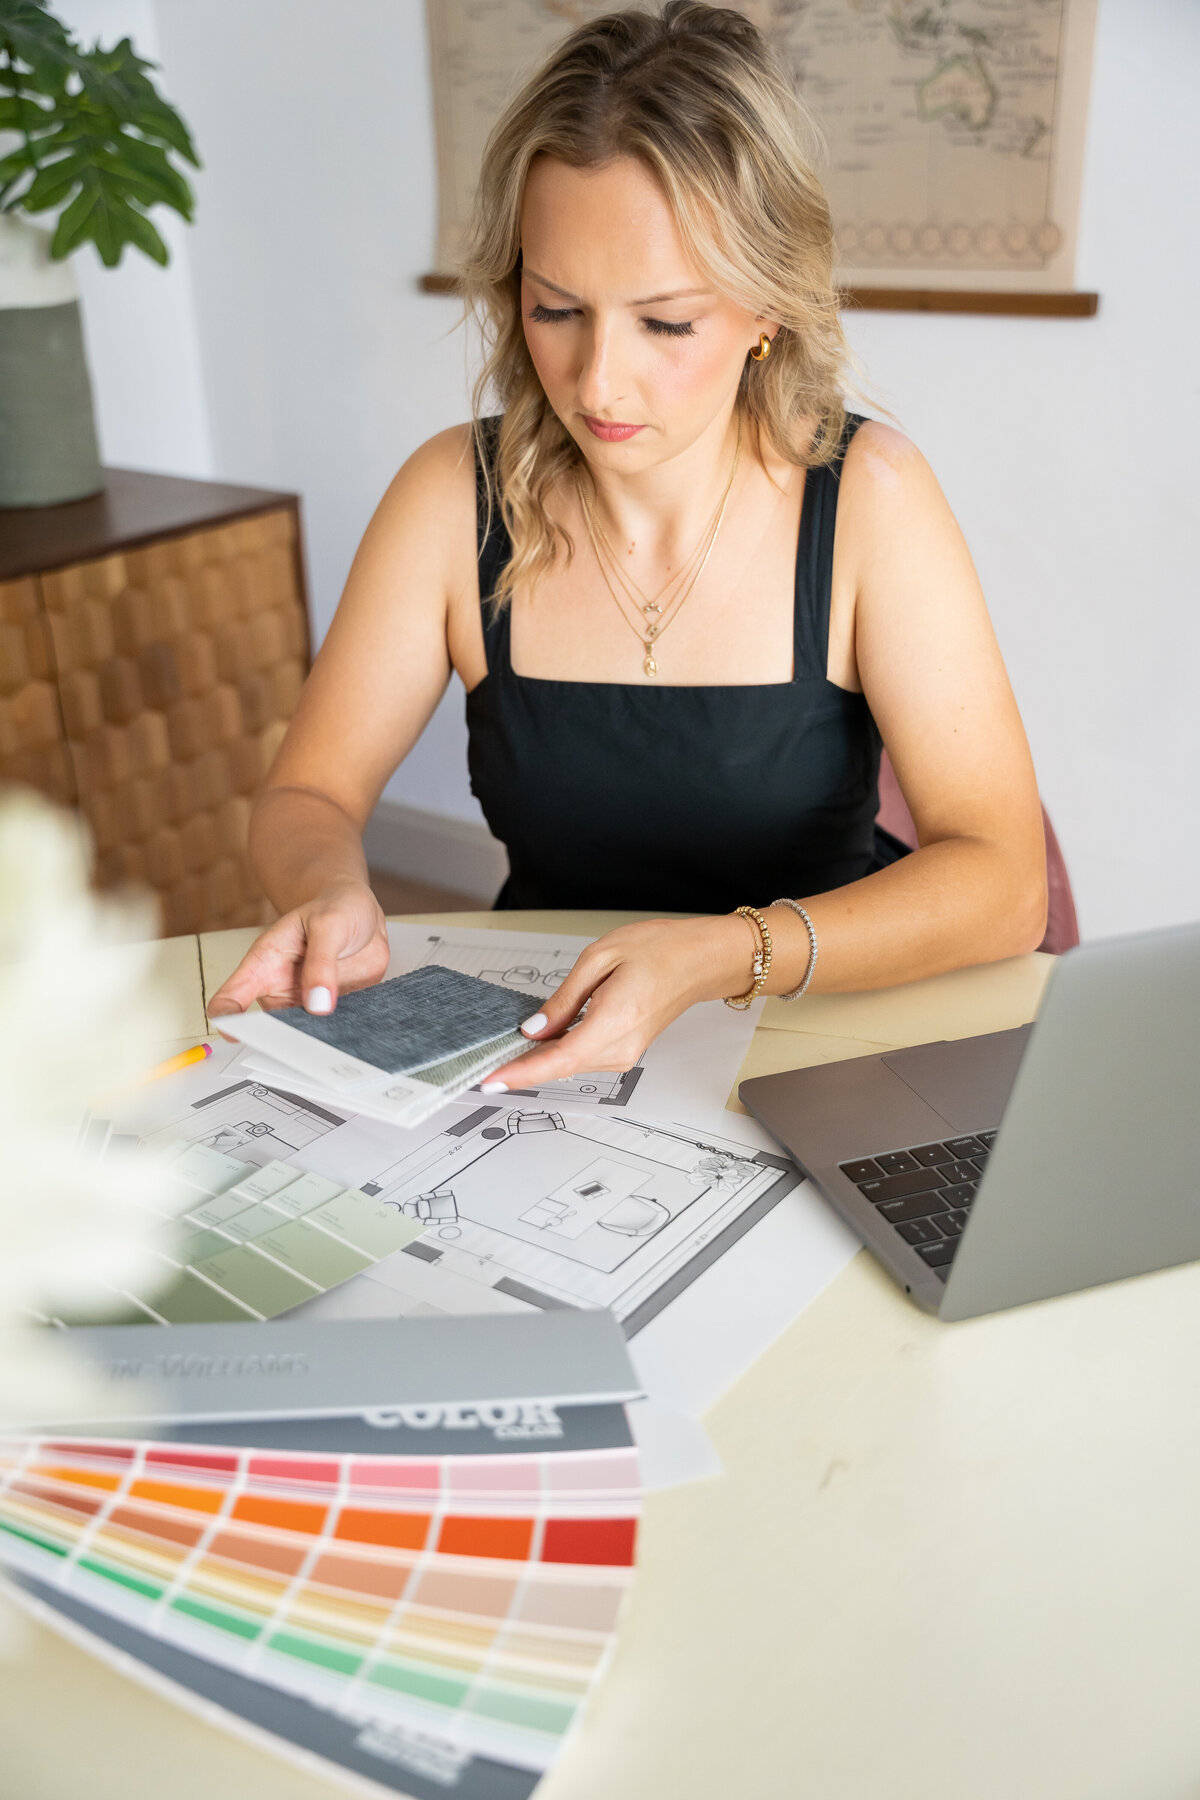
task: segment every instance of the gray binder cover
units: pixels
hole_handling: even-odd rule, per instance
[[[394,1407],[510,1406],[621,1401],[641,1393],[619,1324],[607,1310],[556,1310],[542,1313],[340,1321],[86,1327],[70,1330],[68,1339],[87,1358],[100,1384],[90,1421],[167,1419],[210,1420],[344,1415]],[[12,1430],[77,1423],[78,1400],[73,1408],[7,1425]]]

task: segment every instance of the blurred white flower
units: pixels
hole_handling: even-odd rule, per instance
[[[111,1149],[100,1159],[81,1142],[81,1129],[97,1096],[135,1080],[163,1055],[163,1044],[181,1034],[183,1025],[151,979],[156,923],[151,903],[97,896],[90,892],[87,841],[75,820],[23,789],[0,790],[0,1420],[34,1418],[49,1403],[88,1409],[89,1383],[70,1355],[68,1336],[31,1321],[83,1302],[100,1320],[104,1291],[167,1269],[148,1250],[149,1233],[162,1223],[146,1204],[156,1177],[145,1161]]]

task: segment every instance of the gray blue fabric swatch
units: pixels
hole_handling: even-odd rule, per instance
[[[540,998],[431,963],[409,973],[340,997],[332,1015],[314,1015],[297,1006],[272,1013],[274,1018],[345,1053],[392,1074],[405,1074],[456,1058],[511,1031],[542,1006]]]

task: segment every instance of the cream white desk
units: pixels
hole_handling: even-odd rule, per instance
[[[917,1311],[862,1253],[707,1417],[726,1476],[649,1499],[636,1586],[614,1661],[569,1752],[540,1791],[551,1800],[1198,1800],[1200,1775],[1200,1265],[969,1323],[944,1327]],[[0,1669],[0,1800],[213,1800],[332,1800],[340,1789],[247,1746],[123,1680],[49,1632],[32,1628],[16,1665]],[[1051,961],[1032,956],[883,993],[769,1004],[743,1073],[756,1073],[1020,1023],[1032,1016]],[[210,996],[252,935],[228,932],[166,944],[161,955],[197,1035],[203,1035],[201,980]],[[551,915],[479,914],[457,922],[539,930]],[[618,921],[615,915],[553,914],[556,930],[594,933]]]

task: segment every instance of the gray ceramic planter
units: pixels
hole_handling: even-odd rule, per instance
[[[47,234],[15,215],[0,218],[0,508],[48,506],[81,498],[101,490],[103,483],[79,310],[70,268],[49,262]]]

